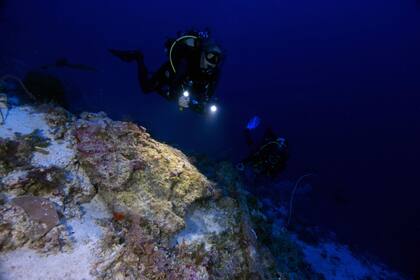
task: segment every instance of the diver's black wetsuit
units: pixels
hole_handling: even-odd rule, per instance
[[[198,46],[190,46],[181,42],[175,46],[173,51],[174,55],[174,66],[176,70],[175,73],[169,61],[161,66],[153,75],[149,76],[147,68],[142,57],[136,59],[138,67],[138,80],[141,88],[144,93],[155,92],[170,100],[175,99],[187,89],[197,102],[190,104],[191,108],[197,111],[203,111],[205,103],[211,99],[214,93],[219,74],[219,70],[207,73],[200,68],[201,51]]]

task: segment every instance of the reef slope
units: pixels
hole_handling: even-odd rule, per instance
[[[9,279],[283,279],[281,274],[276,271],[273,259],[268,250],[259,244],[240,191],[213,183],[200,173],[183,153],[167,145],[154,140],[145,129],[132,123],[113,121],[103,113],[94,114],[86,113],[77,118],[59,107],[43,105],[14,107],[10,109],[5,123],[0,128],[0,279]]]

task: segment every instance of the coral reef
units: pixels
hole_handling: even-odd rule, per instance
[[[183,219],[186,209],[196,201],[212,197],[216,192],[215,187],[189,163],[188,159],[180,152],[166,145],[155,141],[142,129],[131,123],[114,122],[99,115],[85,114],[76,124],[75,132],[77,155],[92,182],[97,186],[98,192],[107,203],[113,212],[125,215],[138,215],[163,233],[169,235],[173,234],[185,226]]]
[[[45,279],[85,279],[285,279],[275,268],[275,262],[270,253],[256,238],[246,201],[233,178],[219,181],[211,181],[199,171],[181,151],[154,140],[145,129],[132,123],[113,121],[103,113],[84,113],[77,119],[61,108],[43,105],[11,108],[7,121],[0,129],[0,187],[2,194],[0,201],[0,277],[6,279],[27,279],[32,275]],[[56,263],[62,263],[60,269],[56,268]]]
[[[347,248],[316,240],[310,230],[300,230],[297,235],[285,229],[288,214],[285,205],[276,207],[268,200],[261,200],[247,191],[240,175],[230,162],[214,162],[202,156],[186,156],[181,151],[153,139],[144,128],[129,122],[113,121],[103,113],[83,113],[78,119],[60,107],[52,105],[11,107],[5,123],[0,126],[0,279],[6,279],[155,279],[248,279],[252,280],[279,279],[347,279],[370,279],[401,279],[398,275],[389,273],[380,266],[370,267],[356,260]],[[346,263],[351,263],[357,272],[348,271]],[[288,201],[288,196],[279,201]]]

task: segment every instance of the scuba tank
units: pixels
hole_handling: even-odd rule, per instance
[[[167,38],[164,45],[165,45],[165,52],[168,54],[173,44],[182,37],[188,36],[195,37],[198,39],[207,39],[210,37],[210,33],[209,29],[205,29],[204,31],[199,31],[192,29],[191,30],[184,32],[177,32],[176,38]]]
[[[177,37],[176,39],[172,38],[167,39],[165,43],[165,51],[168,55],[169,57],[169,61],[173,72],[176,73],[176,69],[174,65],[174,52],[175,48],[179,43],[184,42],[188,39],[193,39],[194,41],[194,46],[190,46],[193,47],[198,47],[201,41],[209,38],[210,34],[209,30],[207,29],[203,31],[200,31],[192,30],[185,32],[179,32],[177,33]]]

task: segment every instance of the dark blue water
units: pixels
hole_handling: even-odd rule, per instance
[[[113,118],[135,120],[149,129],[155,137],[189,151],[203,152],[216,157],[239,158],[247,152],[241,133],[248,119],[256,114],[267,124],[289,139],[292,149],[292,157],[283,179],[294,179],[308,171],[317,173],[316,194],[311,217],[314,223],[333,229],[342,240],[375,254],[393,267],[410,274],[419,273],[420,247],[420,26],[420,5],[413,0],[293,1],[268,0],[264,1],[235,0],[195,1],[55,1],[5,0],[0,6],[0,71],[22,76],[29,70],[64,57],[75,63],[86,63],[100,70],[94,73],[63,69],[51,71],[65,82],[73,110],[105,111]],[[176,106],[155,95],[141,95],[136,81],[135,66],[123,63],[108,54],[106,48],[140,48],[146,56],[146,63],[154,70],[166,59],[163,49],[164,39],[191,27],[210,27],[227,54],[217,94],[220,98],[221,110],[217,116],[199,116],[190,112],[179,112]],[[338,191],[348,203],[340,204],[334,198]]]

